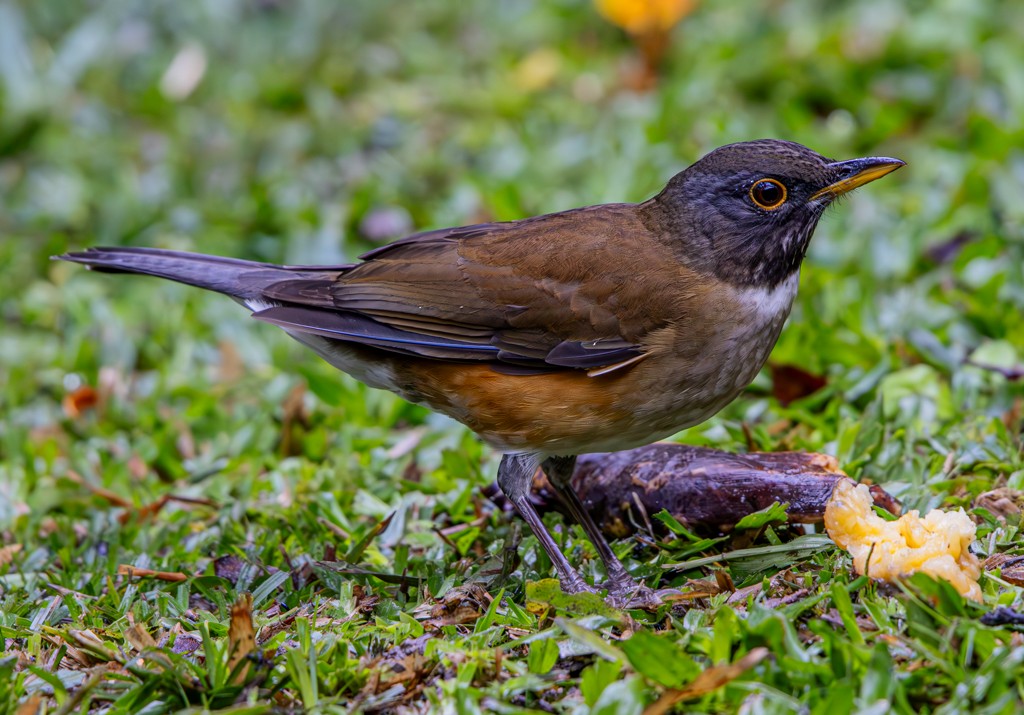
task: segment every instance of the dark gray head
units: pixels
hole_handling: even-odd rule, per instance
[[[737,285],[773,287],[798,270],[820,216],[833,200],[851,190],[883,176],[905,164],[900,160],[883,156],[835,162],[797,143],[775,140],[762,140],[732,144],[716,149],[673,178],[662,192],[644,206],[650,218],[671,242],[685,264]]]

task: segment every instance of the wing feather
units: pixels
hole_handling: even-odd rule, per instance
[[[629,367],[644,357],[643,336],[661,327],[643,286],[632,285],[631,277],[649,260],[664,260],[663,256],[642,255],[629,246],[645,247],[634,205],[605,205],[507,223],[475,225],[414,235],[363,254],[363,262],[319,278],[286,279],[265,288],[266,298],[282,305],[258,312],[254,317],[290,329],[363,344],[384,350],[442,360],[486,361],[499,371],[526,374],[564,370],[584,370],[594,376]],[[595,247],[592,256],[573,245],[582,237],[589,237]]]

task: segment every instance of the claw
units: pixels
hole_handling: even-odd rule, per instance
[[[664,603],[657,592],[631,578],[627,580],[618,580],[610,584],[607,600],[614,607],[622,609],[638,609],[654,611]]]
[[[561,589],[564,593],[573,595],[581,593],[599,593],[598,589],[595,588],[586,583],[582,578],[570,581],[560,578],[559,580]]]

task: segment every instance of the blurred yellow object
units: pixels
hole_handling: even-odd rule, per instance
[[[515,84],[524,91],[537,91],[549,87],[557,77],[561,64],[560,57],[553,49],[541,48],[527,55],[517,66],[514,73]]]
[[[697,4],[697,0],[594,0],[597,10],[610,22],[634,35],[641,35],[653,32],[666,32],[676,25],[680,20],[692,11]]]
[[[873,512],[872,497],[866,485],[857,485],[849,480],[839,480],[826,507],[824,522],[829,536],[853,557],[854,567],[859,574],[868,573],[872,578],[892,582],[919,572],[947,581],[965,597],[980,602],[983,596],[977,581],[980,574],[980,561],[967,549],[975,536],[976,526],[962,509],[946,512],[934,508],[923,519],[916,510],[908,512],[895,521],[886,521]]]

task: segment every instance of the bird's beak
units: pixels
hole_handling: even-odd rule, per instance
[[[816,192],[810,197],[810,201],[822,199],[831,200],[863,185],[880,178],[905,165],[903,161],[895,158],[885,157],[870,157],[830,163],[829,167],[837,180]]]

